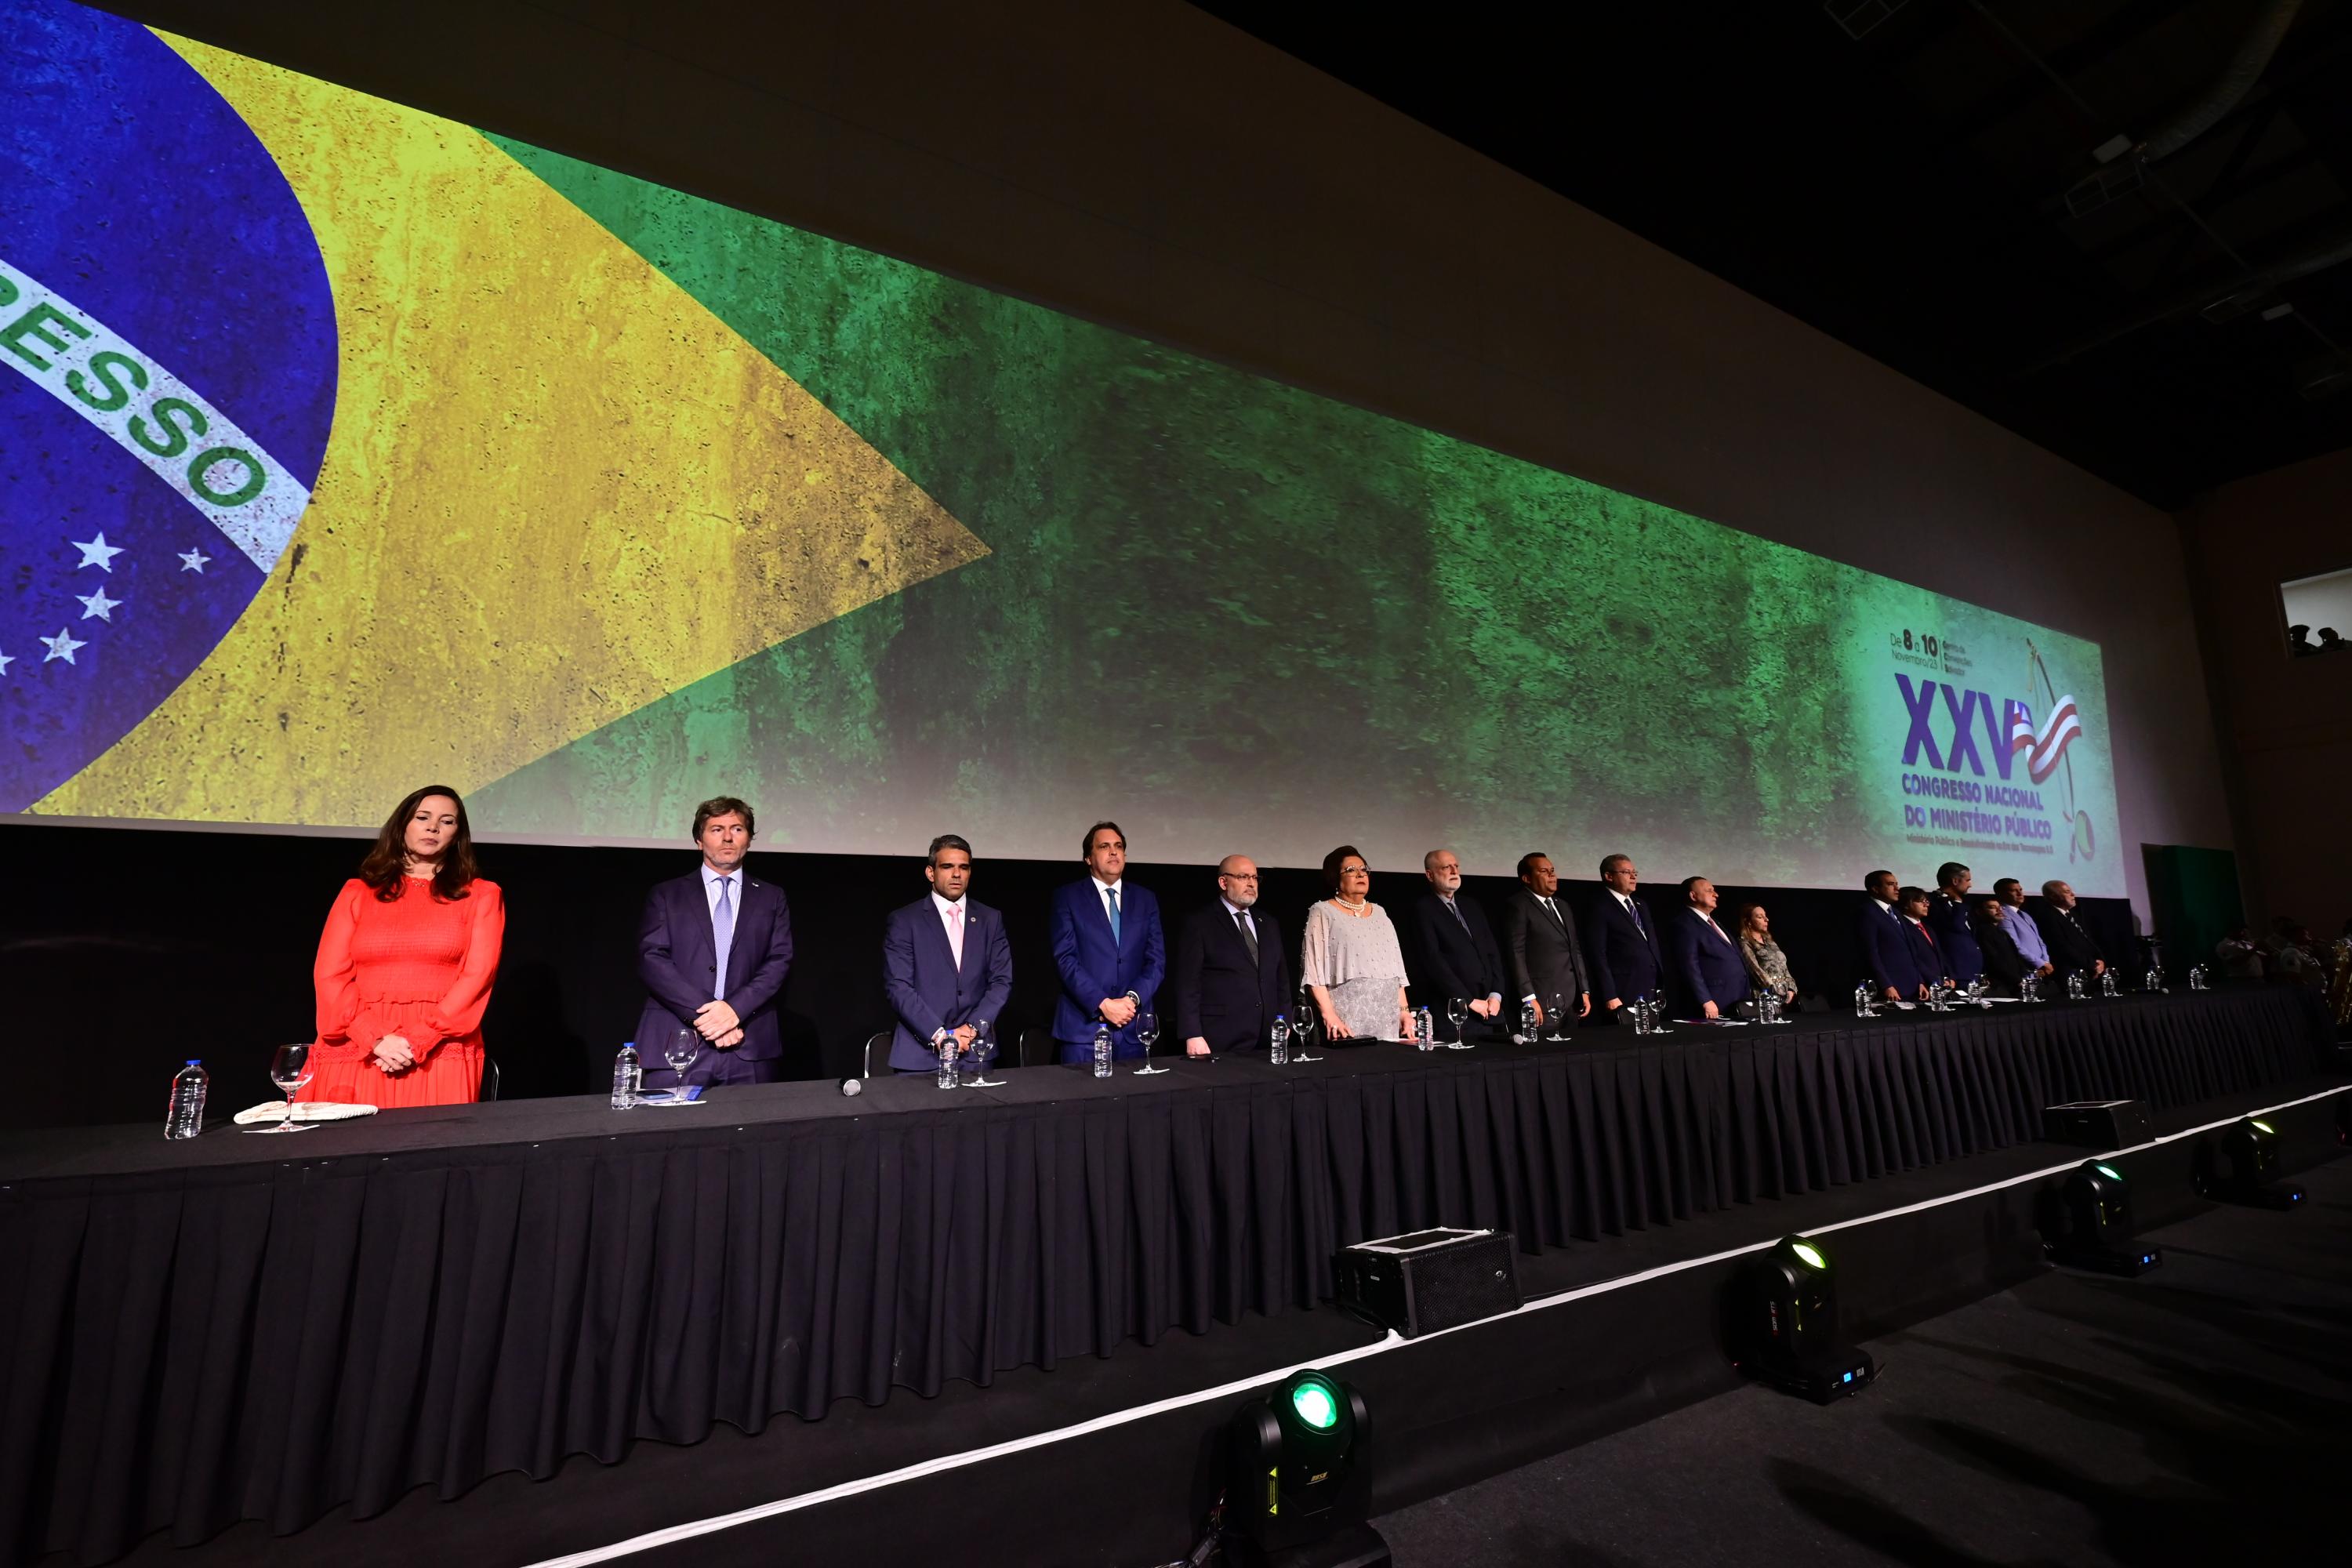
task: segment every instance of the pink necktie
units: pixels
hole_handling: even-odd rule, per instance
[[[961,902],[949,906],[949,936],[952,953],[958,967],[961,968]]]

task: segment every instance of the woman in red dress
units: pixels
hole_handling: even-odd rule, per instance
[[[312,1052],[315,1076],[298,1098],[325,1102],[369,1103],[386,1108],[468,1102],[478,1100],[485,1052],[479,1025],[490,996],[502,943],[503,907],[499,887],[478,877],[465,808],[456,791],[438,785],[415,791],[391,814],[354,879],[345,883],[328,918],[314,968],[319,1037]]]

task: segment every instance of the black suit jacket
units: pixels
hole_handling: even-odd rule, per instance
[[[1549,1009],[1551,996],[1560,995],[1570,1017],[1577,1016],[1579,999],[1594,991],[1580,947],[1577,922],[1564,898],[1556,895],[1552,901],[1559,919],[1548,912],[1533,892],[1523,885],[1507,899],[1504,914],[1504,952],[1512,1004],[1532,994]]]
[[[1612,892],[1604,888],[1586,923],[1586,948],[1595,1008],[1603,1007],[1612,997],[1628,1004],[1639,996],[1656,996],[1664,967],[1654,913],[1638,896],[1634,901],[1641,906],[1643,925],[1639,928]]]
[[[2104,954],[2081,921],[2079,905],[2074,911],[2062,911],[2045,900],[2029,900],[2028,910],[2044,938],[2055,973],[2062,977],[2075,971],[2088,973],[2095,964],[2104,961]]]
[[[2031,968],[2005,929],[1991,925],[1979,917],[1972,917],[1976,940],[1982,958],[1984,973],[2002,994],[2020,995],[2023,978]]]
[[[1504,1017],[1516,1015],[1516,994],[1506,995],[1509,983],[1494,930],[1482,906],[1465,893],[1454,900],[1463,918],[1456,920],[1433,890],[1417,900],[1410,917],[1418,966],[1415,1003],[1430,1005],[1441,1039],[1453,1031],[1444,1004],[1450,999],[1475,1000],[1492,996],[1502,997],[1507,1005]],[[1474,1033],[1492,1028],[1482,1024]]]
[[[1280,932],[1259,907],[1250,910],[1258,941],[1258,958],[1254,965],[1239,927],[1220,898],[1190,914],[1178,933],[1174,974],[1177,1040],[1203,1037],[1213,1050],[1255,1050],[1265,1043],[1273,1017],[1287,1011],[1291,991],[1290,974]]]

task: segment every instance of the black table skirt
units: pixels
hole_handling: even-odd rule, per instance
[[[1376,1046],[1282,1069],[1241,1058],[1103,1082],[1060,1068],[1006,1072],[1007,1088],[942,1095],[920,1079],[878,1080],[857,1100],[821,1085],[767,1086],[708,1108],[619,1113],[577,1100],[392,1114],[293,1138],[246,1139],[226,1129],[175,1145],[142,1128],[0,1145],[0,1331],[12,1345],[0,1445],[0,1537],[19,1558],[59,1548],[100,1562],[159,1528],[192,1542],[242,1517],[289,1532],[345,1502],[365,1517],[422,1482],[451,1496],[503,1469],[546,1476],[575,1452],[616,1461],[636,1437],[694,1442],[721,1421],[755,1432],[772,1419],[1037,1364],[1311,1305],[1331,1292],[1331,1253],[1345,1242],[1437,1223],[1507,1227],[1534,1251],[2033,1141],[2043,1104],[2078,1098],[2137,1097],[2162,1110],[2308,1074],[2315,1041],[2295,995],[2260,990],[1764,1031],[1685,1027],[1655,1045],[1595,1030],[1574,1047],[1429,1053]]]

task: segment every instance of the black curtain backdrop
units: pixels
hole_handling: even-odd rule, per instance
[[[274,1045],[313,1036],[310,965],[329,904],[367,847],[358,840],[282,834],[17,824],[0,824],[10,891],[0,909],[0,994],[37,1059],[104,1046],[109,1069],[0,1104],[0,1127],[161,1121],[172,1077],[189,1057],[205,1060],[215,1106],[233,1110],[274,1097],[266,1067]],[[644,996],[635,976],[635,939],[645,889],[695,864],[682,825],[677,850],[482,845],[484,873],[503,887],[509,909],[505,959],[484,1027],[508,1100],[589,1092],[609,1083],[613,1054],[634,1029]],[[921,845],[902,858],[752,854],[751,872],[783,888],[794,914],[795,965],[782,999],[786,1077],[814,1079],[853,1073],[864,1038],[888,1022],[881,994],[879,937],[887,911],[922,894]],[[967,832],[978,855],[972,896],[1005,912],[1017,976],[1006,1024],[1045,1026],[1057,994],[1045,921],[1050,891],[1080,875],[1076,823],[1067,863],[989,860],[985,834]],[[1849,996],[1859,966],[1853,939],[1863,866],[1852,891],[1719,886],[1725,916],[1750,899],[1765,903],[1803,990]],[[1214,868],[1153,864],[1144,858],[1128,874],[1159,896],[1170,931],[1192,908],[1215,896]],[[1265,869],[1261,898],[1295,958],[1307,909],[1323,892],[1318,870]],[[2137,952],[2127,901],[2086,901],[2111,957]],[[1416,873],[1376,874],[1372,890],[1410,941],[1405,911],[1426,886]],[[1706,868],[1643,867],[1645,896],[1661,916],[1677,905],[1679,879]],[[1564,892],[1580,913],[1600,892],[1595,868],[1560,865]],[[1468,890],[1496,915],[1514,881],[1473,877]],[[1150,841],[1130,830],[1132,852],[1149,858]],[[1933,881],[1928,867],[1906,871],[1907,880]],[[1985,867],[1981,886],[2012,868]]]
[[[1440,1223],[1508,1228],[1532,1252],[2034,1141],[2043,1104],[2125,1095],[2166,1109],[2299,1079],[2316,1060],[2309,1013],[2286,991],[2249,990],[1764,1031],[1690,1027],[1641,1048],[1336,1049],[1307,1068],[1234,1057],[1102,1080],[1059,1067],[1009,1071],[1005,1089],[941,1094],[919,1077],[877,1080],[856,1100],[806,1083],[733,1090],[706,1108],[614,1113],[586,1099],[408,1111],[279,1142],[221,1131],[172,1144],[133,1128],[17,1134],[0,1142],[0,1334],[11,1347],[0,1426],[0,1544],[19,1559],[55,1550],[99,1563],[157,1529],[188,1543],[243,1517],[290,1532],[343,1503],[368,1517],[422,1483],[451,1497],[498,1470],[546,1476],[573,1452],[616,1462],[635,1437],[696,1442],[720,1420],[754,1432],[774,1417],[1038,1365],[1310,1306],[1330,1292],[1332,1251],[1348,1241]]]

